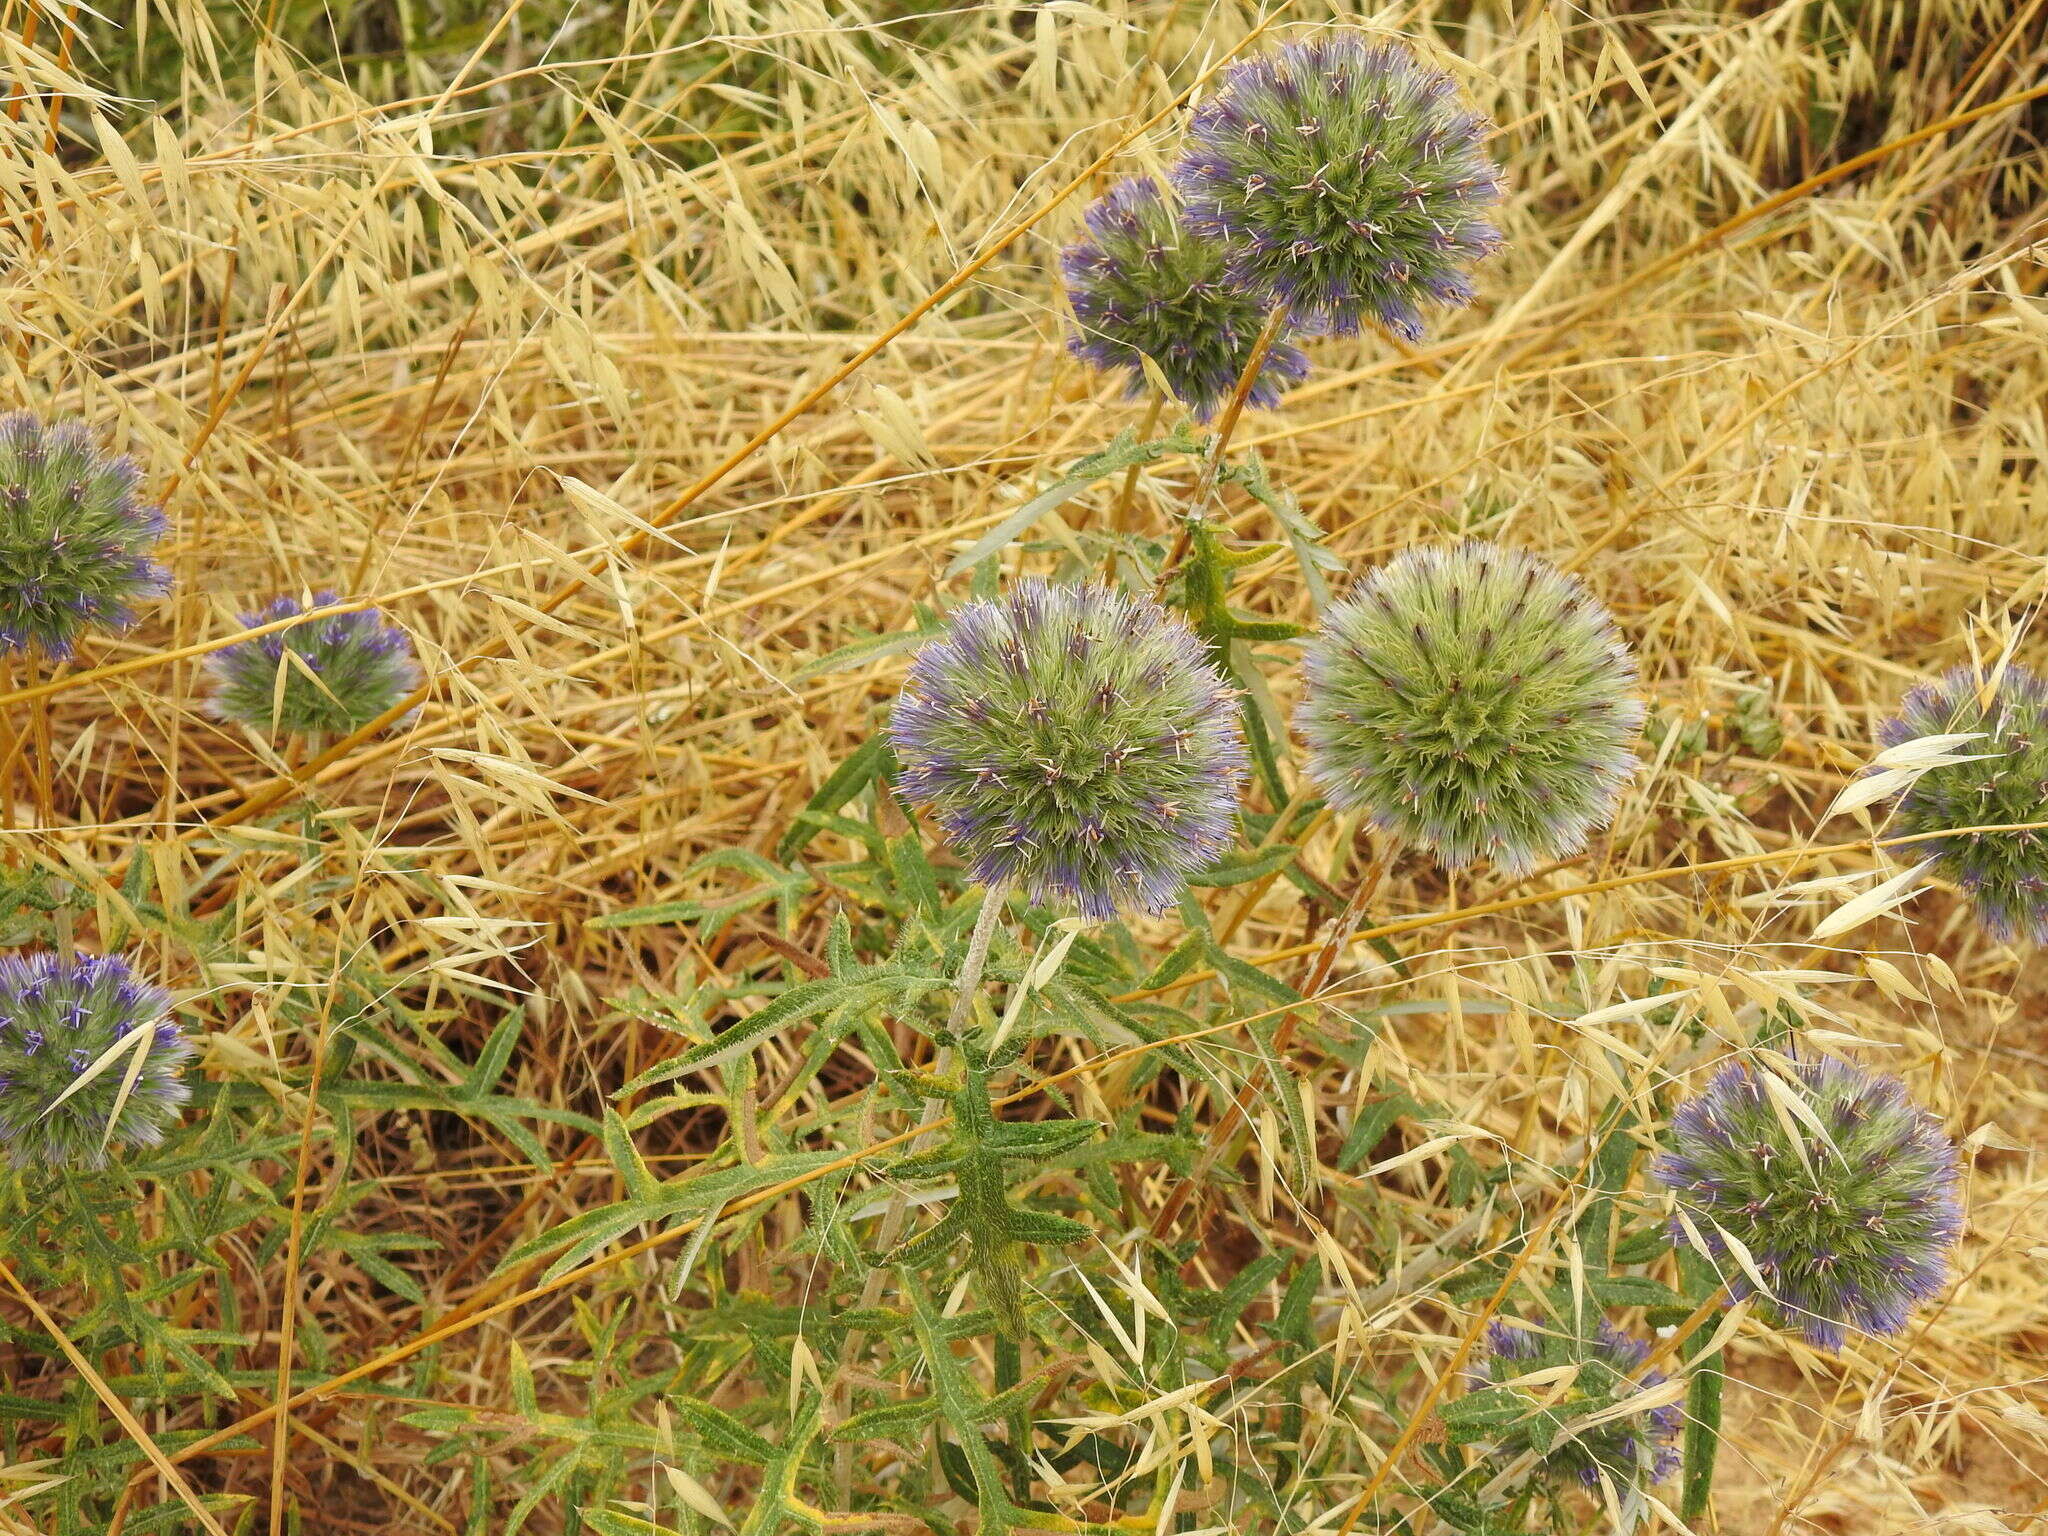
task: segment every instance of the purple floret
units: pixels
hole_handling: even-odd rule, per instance
[[[1175,396],[1204,421],[1230,396],[1249,360],[1257,338],[1272,309],[1271,303],[1227,279],[1228,253],[1219,241],[1193,232],[1150,177],[1131,177],[1117,183],[1085,212],[1086,234],[1063,253],[1061,264],[1077,329],[1067,343],[1074,355],[1101,369],[1130,369],[1128,394],[1136,396],[1145,390],[1144,359],[1151,359]],[[1276,406],[1283,389],[1305,377],[1309,359],[1283,340],[1273,343],[1246,399],[1256,407]]]
[[[1809,1106],[1827,1132],[1826,1142],[1802,1124],[1798,1149],[1758,1075],[1764,1069],[1733,1062],[1717,1072],[1704,1092],[1674,1113],[1667,1151],[1653,1163],[1652,1174],[1673,1190],[1677,1204],[1736,1298],[1758,1294],[1757,1285],[1731,1252],[1724,1233],[1746,1247],[1767,1289],[1759,1295],[1765,1310],[1821,1348],[1838,1349],[1850,1330],[1883,1335],[1903,1331],[1913,1306],[1937,1296],[1949,1278],[1949,1256],[1962,1231],[1957,1153],[1938,1123],[1911,1101],[1902,1082],[1828,1058],[1797,1060],[1783,1080]],[[1674,1241],[1691,1242],[1686,1222],[1673,1217]]]
[[[266,734],[301,733],[348,734],[387,712],[415,688],[420,680],[410,637],[374,608],[327,614],[216,651],[205,664],[215,690],[209,706],[215,714]],[[285,596],[240,619],[251,630],[343,602],[334,591],[320,591],[306,604]]]
[[[160,1142],[190,1095],[180,1076],[193,1048],[170,1015],[170,994],[137,978],[126,960],[115,956],[41,952],[0,957],[0,1143],[15,1166],[99,1167],[109,1146],[148,1146]],[[126,1045],[138,1030],[147,1032],[147,1044]]]
[[[118,632],[133,625],[135,605],[168,590],[169,573],[151,555],[169,527],[161,510],[138,499],[141,471],[131,460],[102,452],[90,431],[78,421],[47,423],[28,412],[0,417],[0,651],[37,651],[51,658],[69,657],[78,638],[91,628]]]

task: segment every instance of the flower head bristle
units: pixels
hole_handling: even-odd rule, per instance
[[[132,459],[103,453],[80,421],[46,422],[24,411],[0,418],[0,652],[38,651],[51,658],[69,657],[80,634],[93,627],[118,632],[133,624],[135,603],[168,590],[169,573],[149,554],[169,527],[160,509],[140,500],[141,471]]]
[[[374,608],[326,615],[223,648],[210,656],[205,667],[215,687],[209,708],[217,715],[264,734],[348,734],[384,714],[415,688],[420,680],[409,636]],[[282,596],[259,611],[242,615],[243,626],[253,629],[343,601],[332,591],[321,591],[307,604]]]
[[[1952,832],[1907,847],[1913,857],[1934,859],[1938,871],[1964,889],[1984,927],[2003,940],[2021,932],[2036,942],[2048,942],[2048,832],[2026,826],[2041,820],[2048,801],[2048,682],[2010,662],[1992,676],[1962,667],[1910,691],[1878,732],[1879,743],[1888,750],[1929,735],[1976,734],[1954,754],[1966,760],[1944,762],[1917,774],[1895,799],[1890,829],[1899,836]]]
[[[918,654],[888,727],[906,797],[930,809],[981,883],[1016,884],[1038,903],[1071,903],[1089,918],[1107,918],[1122,908],[1158,912],[1176,901],[1187,875],[1215,861],[1231,844],[1246,761],[1230,694],[1191,628],[1150,601],[1103,586],[1064,586],[1033,579],[1020,582],[1001,598],[967,604]]]
[[[1634,690],[1636,669],[1603,607],[1581,584],[1531,555],[1475,541],[1458,547],[1408,550],[1369,575],[1354,594],[1328,609],[1304,656],[1304,691],[1296,721],[1308,747],[1305,771],[1338,810],[1366,812],[1381,827],[1430,850],[1446,867],[1461,867],[1483,856],[1514,875],[1578,851],[1590,833],[1612,821],[1620,791],[1637,767],[1632,745],[1645,712]]]
[[[1500,246],[1500,235],[1485,215],[1501,194],[1500,171],[1483,149],[1492,124],[1459,104],[1455,82],[1397,43],[1367,43],[1352,34],[1332,34],[1235,65],[1191,119],[1190,148],[1175,171],[1192,226],[1230,246],[1232,280],[1282,302],[1301,328],[1349,333],[1369,319],[1408,341],[1421,338],[1423,305],[1463,306],[1473,297],[1468,268]]]
[[[1150,177],[1131,177],[1116,184],[1085,212],[1086,234],[1063,253],[1062,266],[1078,332],[1068,340],[1072,353],[1100,369],[1130,369],[1129,394],[1138,395],[1145,386],[1144,359],[1151,359],[1177,399],[1204,421],[1229,397],[1246,365],[1272,305],[1227,279],[1228,254],[1221,242],[1192,230]],[[1294,346],[1278,340],[1271,347],[1247,397],[1250,404],[1264,408],[1277,404],[1282,390],[1307,374],[1308,358]]]
[[[1736,1297],[1758,1294],[1768,1313],[1822,1348],[1839,1348],[1848,1329],[1887,1335],[1903,1330],[1912,1306],[1937,1294],[1948,1277],[1948,1256],[1961,1231],[1956,1151],[1936,1120],[1912,1102],[1902,1082],[1828,1058],[1794,1060],[1785,1071],[1731,1062],[1672,1116],[1667,1152],[1653,1164],[1653,1175],[1672,1190],[1681,1219],[1673,1218],[1674,1240],[1703,1243]],[[1807,1113],[1794,1115],[1782,1103],[1792,1095]],[[1748,1264],[1730,1252],[1729,1239],[1742,1245]]]
[[[115,956],[42,952],[0,958],[0,1144],[16,1166],[97,1167],[104,1163],[108,1146],[155,1145],[176,1120],[190,1092],[179,1078],[192,1047],[169,1015],[170,997],[163,989],[138,980],[127,961]]]

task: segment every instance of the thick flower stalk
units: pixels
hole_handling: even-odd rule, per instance
[[[1230,246],[1230,276],[1246,288],[1272,295],[1302,329],[1350,333],[1369,320],[1408,340],[1421,337],[1423,305],[1463,306],[1473,297],[1469,267],[1498,248],[1501,236],[1486,215],[1502,194],[1501,174],[1483,147],[1493,125],[1461,105],[1452,77],[1422,63],[1404,46],[1335,33],[1235,65],[1191,120],[1188,151],[1173,174],[1186,200],[1190,225]]]
[[[1605,1480],[1618,1490],[1661,1483],[1678,1469],[1682,1413],[1678,1402],[1667,1402],[1601,1419],[1560,1439],[1574,1424],[1653,1391],[1668,1379],[1655,1369],[1636,1375],[1649,1353],[1646,1345],[1601,1319],[1591,1336],[1580,1337],[1510,1322],[1493,1322],[1486,1332],[1487,1352],[1475,1374],[1475,1387],[1512,1387],[1517,1378],[1561,1368],[1575,1372],[1561,1393],[1554,1377],[1528,1389],[1527,1413],[1491,1431],[1495,1449],[1506,1459],[1535,1451],[1540,1475],[1565,1475],[1591,1487]]]
[[[1885,1335],[1903,1330],[1912,1306],[1937,1294],[1948,1277],[1948,1256],[1961,1231],[1956,1152],[1937,1121],[1911,1101],[1902,1082],[1827,1058],[1794,1060],[1786,1071],[1730,1063],[1673,1116],[1667,1150],[1653,1165],[1653,1174],[1675,1193],[1674,1240],[1696,1244],[1718,1266],[1733,1296],[1758,1295],[1768,1313],[1822,1348],[1838,1348],[1850,1328]]]
[[[2048,683],[2020,666],[2008,664],[1993,677],[1963,667],[1908,692],[1898,714],[1879,727],[1879,742],[1887,749],[1931,735],[1975,734],[1951,755],[1973,759],[1947,762],[1918,774],[1895,800],[1890,830],[1897,835],[1955,832],[1901,849],[1913,858],[1933,857],[1939,870],[1969,894],[1979,919],[2000,939],[2022,932],[2037,942],[2048,942],[2048,830],[1984,831],[1962,829],[2018,827],[2048,819]]]
[[[324,616],[216,651],[205,664],[215,690],[209,704],[214,714],[264,734],[348,734],[383,714],[418,686],[419,674],[408,635],[373,608]],[[334,592],[321,591],[307,604],[282,596],[259,611],[241,616],[245,628],[254,628],[342,601]]]
[[[134,621],[134,604],[167,591],[169,575],[149,554],[169,527],[161,511],[138,498],[142,472],[132,459],[102,453],[90,431],[79,421],[47,423],[26,412],[0,417],[0,652],[39,651],[50,658],[66,658],[87,629],[124,630]]]
[[[1177,899],[1188,875],[1214,862],[1231,844],[1246,758],[1229,691],[1191,629],[1153,603],[1104,586],[1070,587],[1031,579],[995,600],[970,603],[919,652],[888,727],[906,796],[929,809],[980,881],[993,887],[1015,884],[1040,904],[1072,904],[1090,918],[1107,918],[1119,910],[1162,911]]]
[[[1453,869],[1485,857],[1511,875],[1572,854],[1613,817],[1621,790],[1638,767],[1632,746],[1644,719],[1634,664],[1604,608],[1579,582],[1527,553],[1476,542],[1457,547],[1408,550],[1369,575],[1354,594],[1331,607],[1307,647],[1297,725],[1308,746],[1305,771],[1337,810],[1367,812],[1377,825],[1425,848]]]
[[[1270,312],[1271,303],[1226,277],[1228,254],[1222,242],[1192,230],[1150,177],[1131,177],[1118,183],[1085,211],[1086,235],[1063,252],[1062,265],[1077,331],[1068,341],[1073,354],[1100,369],[1130,369],[1128,393],[1136,397],[1147,385],[1143,359],[1151,359],[1174,396],[1204,421],[1231,396]],[[1282,390],[1305,376],[1309,360],[1298,348],[1277,340],[1268,352],[1247,397],[1250,404],[1264,408],[1277,404]]]
[[[0,1144],[17,1167],[101,1167],[111,1146],[156,1145],[176,1120],[190,1092],[179,1077],[192,1048],[171,1016],[169,994],[139,979],[121,957],[43,952],[0,958]]]

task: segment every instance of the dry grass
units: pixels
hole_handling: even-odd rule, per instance
[[[178,597],[15,712],[48,711],[60,826],[9,843],[97,892],[104,929],[131,861],[226,929],[208,964],[166,942],[160,959],[215,1029],[205,1070],[266,1086],[296,1137],[327,979],[370,954],[464,1060],[512,993],[534,1016],[514,1071],[520,1096],[586,1112],[666,1046],[606,1000],[758,968],[771,954],[750,925],[598,932],[586,920],[625,906],[732,889],[732,871],[684,874],[711,849],[766,850],[893,695],[902,658],[791,684],[803,662],[958,595],[944,561],[1045,476],[1139,416],[1061,354],[1051,256],[1080,211],[1071,198],[935,312],[684,506],[700,478],[1180,91],[1260,18],[1231,0],[972,7],[914,25],[810,0],[607,6],[602,55],[511,4],[464,47],[401,59],[374,101],[275,44],[215,79],[193,0],[147,0],[148,27],[182,37],[188,67],[164,117],[93,85],[132,77],[14,3],[3,27],[15,88],[0,171],[7,318],[0,403],[82,411],[145,460],[177,523]],[[1477,527],[1583,569],[1640,646],[1664,734],[1608,842],[1519,892],[1856,836],[1817,818],[1908,681],[2009,642],[2040,663],[2032,616],[2048,586],[2048,267],[2041,263],[2043,0],[1815,0],[1668,7],[1414,0],[1357,19],[1454,44],[1473,96],[1505,126],[1511,244],[1473,309],[1412,355],[1375,340],[1321,346],[1310,382],[1246,429],[1354,570],[1414,541]],[[1857,850],[1556,899],[1417,932],[1405,981],[1359,945],[1338,978],[1402,1008],[1361,1069],[1314,1054],[1295,1064],[1334,1143],[1374,1071],[1455,1108],[1455,1126],[1399,1126],[1382,1157],[1445,1133],[1528,1172],[1530,1196],[1607,1092],[1637,1097],[1706,1058],[1679,1026],[1734,1027],[1811,970],[1810,994],[1972,1141],[1965,1279],[1907,1338],[1822,1356],[1752,1323],[1735,1345],[1717,1526],[1724,1533],[2036,1530],[2047,1510],[2048,1178],[2033,1150],[2048,1129],[2047,991],[2032,953],[1987,942],[1939,890],[1827,947],[1806,938],[1843,889],[1776,900],[1791,881],[1875,867]],[[281,1241],[229,1256],[243,1326],[274,1339],[288,1304],[327,1339],[316,1384],[361,1364],[419,1397],[507,1411],[510,1350],[565,1381],[589,1349],[575,1307],[675,1321],[658,1283],[672,1244],[466,1325],[513,1290],[485,1280],[509,1245],[614,1194],[612,1166],[566,1132],[546,1178],[489,1129],[401,1111],[358,1126],[356,1229],[425,1234],[423,1311]],[[202,714],[195,657],[252,598],[330,583],[384,598],[432,658],[433,692],[413,720],[316,763],[326,860],[313,869],[265,809],[285,768]],[[300,1404],[287,1454],[188,1461],[195,1486],[298,1501],[309,1530],[458,1530],[470,1496],[380,1404],[343,1386]],[[1438,1370],[1470,1316],[1377,1284],[1351,1175],[1291,1188],[1254,1116],[1231,1209],[1270,1247],[1307,1251],[1327,1232],[1325,1297],[1354,1371]],[[1205,896],[1238,951],[1294,975],[1310,920],[1292,886],[1271,882]],[[1697,989],[1673,1022],[1582,1033],[1528,1005],[1576,978],[1588,1009],[1643,995],[1653,970]],[[729,1250],[737,1283],[787,1293],[803,1208],[791,1193]],[[1352,1478],[1304,1495],[1304,1518],[1346,1507],[1391,1431],[1324,1401],[1320,1432],[1359,1439]],[[1375,903],[1390,918],[1492,898],[1402,858]],[[1377,1181],[1428,1232],[1443,1163],[1424,1159]],[[643,1137],[650,1158],[700,1155],[723,1133],[709,1110]],[[820,1080],[789,1112],[829,1124],[865,1090],[854,1072]],[[1787,736],[1768,761],[1738,739],[1738,709],[1761,690]],[[1309,611],[1293,566],[1277,561],[1251,588],[1273,617]],[[1136,516],[1164,529],[1189,475],[1141,475]],[[334,1174],[324,1133],[298,1168],[309,1209]],[[1138,138],[1118,166],[1153,167],[1170,153],[1169,123]],[[1121,1081],[1089,1068],[1068,1083],[1084,1114]],[[454,1315],[429,1373],[396,1354]],[[1341,877],[1349,856],[1325,824],[1309,861]],[[1108,491],[1063,509],[1068,528],[1107,514]],[[786,942],[818,949],[828,913],[813,909]],[[277,997],[313,998],[312,1026],[286,1027]],[[1307,2],[1285,8],[1281,30],[1328,18]],[[440,1073],[424,1046],[389,1074]]]

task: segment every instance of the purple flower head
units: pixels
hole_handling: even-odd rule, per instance
[[[1132,370],[1128,393],[1135,396],[1146,387],[1142,359],[1151,358],[1177,398],[1204,421],[1230,396],[1272,307],[1261,296],[1228,279],[1226,248],[1214,238],[1193,232],[1149,176],[1121,180],[1086,210],[1087,234],[1063,253],[1062,264],[1077,331],[1068,341],[1072,353],[1099,368]],[[1280,340],[1271,347],[1247,400],[1262,408],[1277,404],[1282,390],[1305,376],[1309,361],[1300,350]]]
[[[168,530],[162,511],[137,497],[142,473],[131,459],[102,453],[89,430],[77,420],[47,423],[26,412],[0,417],[0,651],[19,652],[34,649],[53,659],[69,656],[78,637],[90,627],[119,632],[133,624],[133,604],[168,590],[169,574],[149,553]]]
[[[1528,1389],[1528,1415],[1497,1430],[1493,1449],[1507,1457],[1537,1451],[1539,1475],[1565,1475],[1591,1487],[1605,1479],[1618,1490],[1660,1483],[1677,1470],[1682,1413],[1676,1402],[1610,1417],[1588,1427],[1573,1429],[1581,1420],[1663,1385],[1667,1378],[1655,1369],[1634,1377],[1648,1355],[1647,1345],[1601,1320],[1588,1336],[1545,1330],[1513,1321],[1491,1323],[1486,1334],[1486,1353],[1471,1379],[1474,1388],[1511,1387],[1517,1378],[1566,1366],[1577,1372],[1560,1395],[1554,1379]]]
[[[930,811],[984,885],[1018,884],[1035,902],[1073,904],[1090,918],[1108,918],[1121,908],[1160,912],[1177,900],[1187,875],[1215,861],[1231,845],[1246,760],[1230,694],[1191,628],[1147,599],[1099,585],[1073,587],[1028,578],[999,599],[969,603],[918,653],[888,727],[904,794]]]
[[[303,733],[348,734],[387,711],[416,687],[420,678],[409,637],[374,608],[327,615],[213,652],[205,666],[216,688],[209,706],[218,717],[235,721],[265,735]],[[259,611],[241,616],[245,628],[254,628],[343,601],[333,591],[321,591],[305,606],[290,597],[280,597]]]
[[[1304,653],[1304,694],[1295,720],[1308,748],[1304,771],[1339,811],[1365,811],[1377,825],[1430,850],[1446,867],[1462,867],[1483,856],[1513,875],[1578,851],[1591,833],[1611,822],[1621,790],[1638,767],[1633,748],[1645,711],[1635,692],[1636,668],[1604,608],[1579,582],[1532,555],[1474,541],[1458,547],[1410,549],[1370,574],[1350,597],[1330,607]]]
[[[1485,215],[1501,196],[1501,172],[1483,149],[1493,125],[1460,105],[1452,77],[1420,62],[1406,47],[1337,32],[1233,66],[1190,120],[1190,148],[1174,172],[1192,227],[1229,245],[1231,280],[1283,303],[1303,330],[1352,333],[1369,320],[1408,340],[1420,339],[1425,304],[1463,306],[1473,297],[1467,269],[1499,247],[1501,236]]]
[[[1967,831],[2043,821],[2048,799],[2048,683],[2018,665],[2007,665],[1995,678],[1963,667],[1910,691],[1878,732],[1879,745],[1888,748],[1931,735],[1976,733],[1977,739],[1958,744],[1953,751],[1975,758],[1922,771],[1894,801],[1891,831],[1904,836],[1952,830],[1955,834],[1900,849],[1911,858],[1934,858],[1940,871],[1967,891],[1979,920],[1997,937],[2009,940],[2017,931],[2037,942],[2048,942],[2048,831]]]
[[[1651,1170],[1675,1195],[1674,1240],[1702,1243],[1736,1297],[1760,1294],[1750,1266],[1765,1283],[1760,1295],[1767,1312],[1821,1348],[1839,1348],[1848,1329],[1886,1335],[1904,1329],[1912,1306],[1937,1294],[1948,1277],[1948,1258],[1962,1227],[1956,1151],[1936,1120],[1912,1102],[1900,1081],[1827,1058],[1795,1060],[1787,1071],[1730,1063],[1673,1115],[1666,1151]],[[1746,1266],[1730,1248],[1731,1238],[1751,1256]]]
[[[170,997],[162,988],[138,980],[126,960],[116,956],[39,952],[0,959],[0,1142],[16,1167],[101,1167],[111,1145],[156,1145],[177,1119],[190,1093],[179,1077],[193,1048],[169,1017]]]

